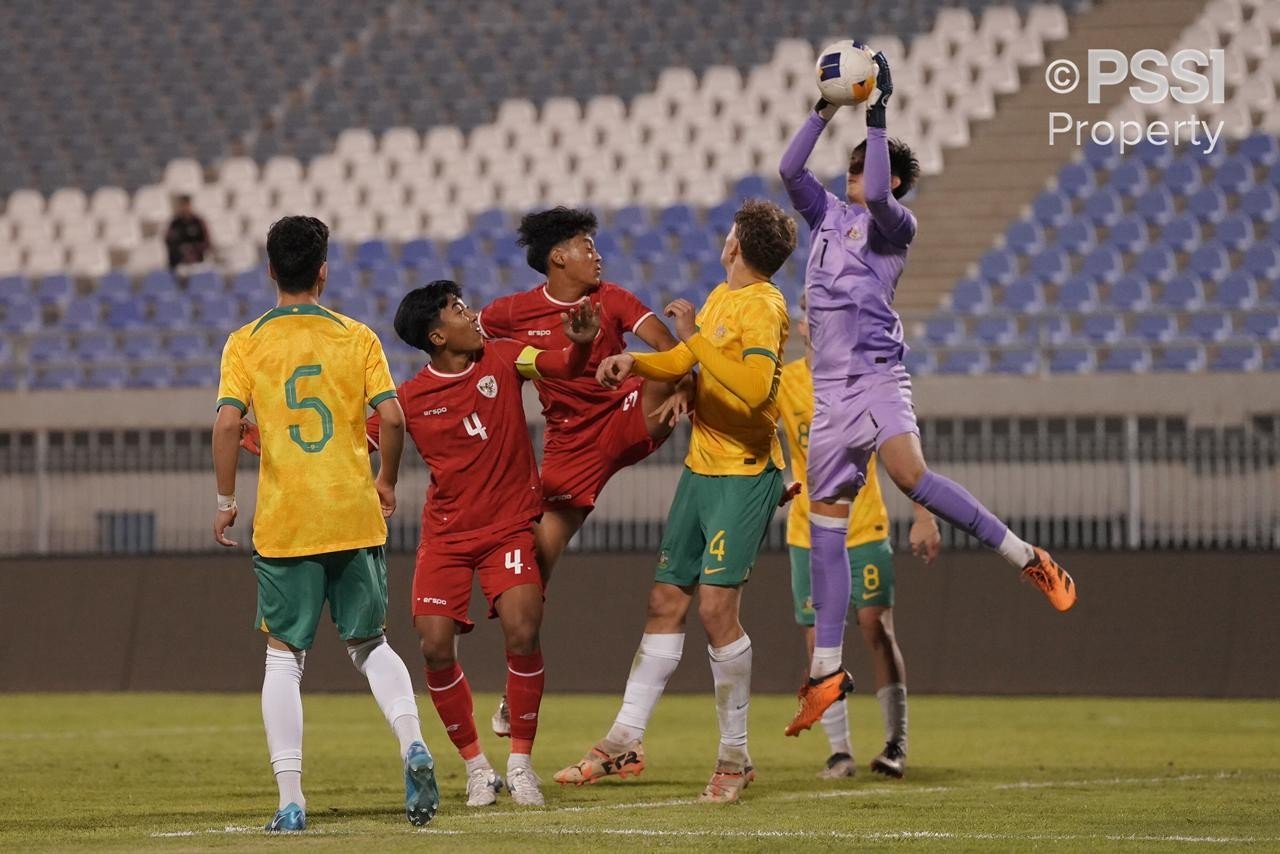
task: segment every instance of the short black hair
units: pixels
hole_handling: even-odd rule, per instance
[[[889,138],[888,143],[891,176],[898,177],[900,181],[899,186],[891,191],[896,199],[901,199],[915,187],[920,174],[920,166],[914,153],[907,144],[896,138]],[[866,141],[864,140],[851,151],[851,162],[855,154],[861,154],[865,164]]]
[[[422,350],[430,356],[438,350],[429,340],[430,333],[440,324],[442,311],[447,308],[453,299],[461,296],[461,288],[454,280],[433,280],[426,285],[412,290],[405,295],[398,306],[394,320],[394,328],[399,338],[409,346]]]
[[[793,219],[776,204],[768,200],[752,199],[745,202],[734,216],[735,234],[739,243],[743,260],[754,270],[767,276],[772,276],[781,268],[796,247],[797,239],[797,228]]]
[[[326,262],[329,229],[321,220],[308,216],[286,216],[271,224],[267,238],[267,255],[279,289],[290,294],[304,293],[314,288],[322,265]]]
[[[561,205],[549,210],[530,213],[523,217],[518,228],[518,245],[527,247],[526,259],[530,267],[543,275],[547,275],[549,254],[558,244],[582,234],[593,235],[599,225],[594,212],[584,209],[571,209]]]

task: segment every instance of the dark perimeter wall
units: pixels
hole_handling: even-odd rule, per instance
[[[899,555],[896,622],[913,692],[1235,696],[1280,697],[1280,556],[1260,553],[1070,553],[1059,555],[1079,583],[1081,601],[1070,614],[1059,615],[995,555],[977,551],[947,554],[932,567]],[[159,690],[256,691],[262,679],[263,638],[251,628],[256,587],[248,558],[238,556],[123,559],[35,559],[0,562],[0,690]],[[621,693],[642,628],[653,559],[647,554],[592,554],[566,556],[551,585],[543,635],[549,690]],[[785,554],[764,554],[745,592],[743,622],[755,645],[755,691],[793,692],[803,673],[803,644],[793,621]],[[474,686],[482,690],[500,690],[506,669],[497,624],[483,620],[478,591],[471,611],[480,626],[462,640],[460,657]],[[326,617],[306,666],[305,690],[364,689]],[[421,686],[421,659],[408,615],[411,555],[393,555],[389,636]],[[673,691],[710,690],[711,678],[695,612]],[[845,644],[860,690],[873,690],[870,667],[855,630]]]

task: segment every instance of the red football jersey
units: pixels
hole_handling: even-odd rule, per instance
[[[604,358],[625,351],[624,332],[633,333],[652,312],[628,290],[614,283],[603,282],[587,297],[599,306],[601,330],[592,346],[591,358],[580,376],[572,380],[541,379],[535,382],[542,403],[548,431],[554,432],[592,421],[610,411],[630,389],[607,389],[596,380],[596,368]],[[544,284],[529,290],[496,299],[480,311],[479,320],[486,337],[511,339],[542,349],[554,350],[568,346],[570,342],[563,332],[560,314],[576,304],[552,299]]]
[[[510,340],[487,341],[481,357],[462,373],[450,375],[438,372],[429,364],[399,387],[398,396],[406,417],[407,431],[430,470],[430,482],[422,521],[424,538],[449,540],[472,537],[486,529],[503,527],[533,519],[541,513],[541,483],[528,430],[521,395],[522,378],[515,363],[526,345]]]

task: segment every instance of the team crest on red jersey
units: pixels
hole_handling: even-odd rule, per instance
[[[486,375],[477,382],[476,388],[481,394],[490,399],[496,398],[498,391],[497,381],[493,375]]]

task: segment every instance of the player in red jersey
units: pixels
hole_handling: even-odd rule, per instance
[[[542,490],[519,389],[524,381],[582,374],[601,323],[598,311],[589,301],[560,311],[563,349],[549,351],[512,340],[484,341],[474,312],[465,305],[455,282],[440,280],[406,294],[393,322],[399,338],[431,356],[427,366],[397,389],[409,433],[431,473],[413,582],[413,615],[426,663],[427,687],[448,734],[466,763],[468,806],[492,805],[502,784],[482,752],[475,725],[470,687],[456,659],[456,636],[473,628],[468,612],[473,573],[478,576],[491,613],[499,619],[505,638],[512,742],[506,782],[517,805],[542,805],[543,799],[530,760],[544,680],[539,634],[543,610],[543,584],[534,550],[533,527],[542,510]]]
[[[655,350],[667,350],[678,344],[662,321],[627,289],[601,279],[603,260],[593,244],[598,221],[592,212],[559,207],[526,215],[519,226],[519,244],[526,247],[528,264],[548,279],[532,289],[496,299],[480,311],[480,324],[487,338],[509,338],[541,348],[560,348],[569,343],[561,329],[560,315],[569,308],[589,300],[599,307],[601,331],[593,345],[587,366],[574,378],[535,380],[546,422],[542,468],[544,515],[537,532],[537,546],[544,577],[548,576],[568,542],[583,525],[605,483],[616,472],[647,457],[667,439],[679,415],[688,411],[693,389],[688,384],[677,391],[672,385],[634,377],[614,389],[603,388],[595,379],[595,369],[603,359],[626,350],[624,334],[631,333]]]

